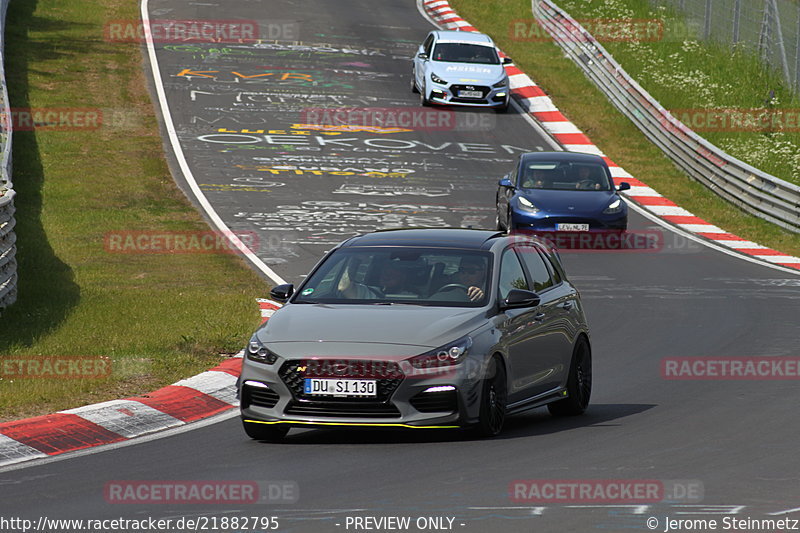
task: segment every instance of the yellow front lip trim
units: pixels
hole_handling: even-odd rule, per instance
[[[282,421],[262,421],[245,419],[244,422],[270,425],[281,424],[325,426],[345,426],[368,427],[400,427],[414,429],[456,429],[461,426],[416,426],[399,423],[351,423],[329,422],[317,422],[281,420]]]

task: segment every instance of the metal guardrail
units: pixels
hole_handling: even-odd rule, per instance
[[[15,222],[14,215],[15,211],[13,199],[15,194],[11,180],[11,168],[12,123],[3,65],[5,18],[9,0],[0,0],[0,310],[16,302],[17,289],[16,236],[14,232]]]
[[[604,93],[615,106],[625,115],[680,168],[693,178],[707,186],[718,195],[748,212],[795,232],[800,232],[800,187],[761,171],[727,154],[695,133],[674,117],[630,77],[597,40],[592,37],[580,24],[551,0],[532,0],[532,14],[565,52]]]

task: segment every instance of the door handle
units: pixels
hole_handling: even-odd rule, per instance
[[[546,313],[538,313],[533,317],[535,321],[543,321],[546,315],[544,314]]]
[[[563,309],[568,311],[568,310],[572,309],[574,305],[573,302],[569,301],[568,301],[563,304]]]

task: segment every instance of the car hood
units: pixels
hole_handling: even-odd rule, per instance
[[[401,345],[426,348],[436,348],[462,337],[486,321],[486,309],[456,308],[399,305],[290,304],[278,310],[256,333],[262,343],[269,345],[277,343],[333,343]]]
[[[519,194],[524,196],[540,209],[548,212],[557,213],[575,214],[586,213],[595,214],[605,209],[617,195],[614,191],[580,191],[558,190],[527,190]]]
[[[501,65],[480,64],[466,63],[455,63],[435,61],[430,61],[428,68],[429,72],[433,73],[451,83],[493,84],[500,80],[505,74],[505,68]]]

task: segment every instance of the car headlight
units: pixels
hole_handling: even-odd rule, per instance
[[[518,200],[521,209],[531,213],[536,213],[540,210],[533,203],[524,196],[520,196]]]
[[[504,87],[508,85],[508,77],[504,78],[498,82],[492,85],[493,88],[500,88]]]
[[[431,79],[434,83],[441,84],[445,85],[448,82],[443,79],[432,73],[431,74]]]
[[[412,366],[417,369],[423,369],[457,365],[465,359],[469,349],[472,345],[472,341],[471,337],[467,336],[456,341],[426,353],[413,357],[409,361]]]
[[[612,214],[619,213],[622,209],[622,202],[620,198],[618,198],[610,203],[607,208],[602,212],[605,214]]]
[[[249,360],[267,364],[274,364],[277,360],[278,356],[269,350],[260,342],[256,336],[253,336],[246,349],[246,355]]]

